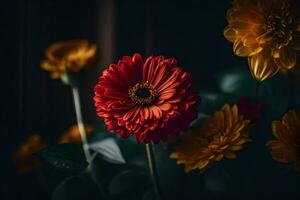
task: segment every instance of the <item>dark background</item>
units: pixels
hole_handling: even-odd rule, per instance
[[[246,60],[234,56],[232,52],[232,45],[223,36],[223,30],[226,25],[226,11],[230,6],[230,0],[184,0],[152,0],[18,0],[1,0],[0,54],[1,111],[1,133],[0,146],[1,152],[0,173],[0,199],[8,199],[29,200],[40,199],[40,195],[49,195],[44,189],[33,180],[24,178],[18,174],[11,159],[13,153],[21,142],[32,133],[39,133],[49,142],[55,142],[60,133],[75,122],[75,118],[70,88],[57,81],[49,80],[49,74],[41,70],[40,63],[44,56],[45,49],[53,42],[77,38],[86,38],[98,44],[100,52],[100,58],[97,67],[89,70],[85,80],[85,85],[80,89],[83,107],[84,121],[94,123],[96,118],[92,101],[93,87],[102,68],[112,62],[125,55],[131,55],[137,51],[145,55],[151,53],[155,55],[161,54],[177,58],[180,65],[192,73],[195,77],[198,89],[213,90],[216,84],[212,81],[217,71],[229,67],[242,66],[246,67]],[[286,196],[287,191],[281,191],[279,195],[272,195],[274,185],[262,185],[267,183],[259,179],[265,175],[261,173],[255,175],[257,179],[251,184],[257,188],[266,187],[266,189],[257,189],[253,199],[258,196],[281,199]],[[268,183],[283,184],[280,179],[271,180],[267,175]],[[298,198],[289,193],[290,197]],[[254,158],[252,164],[256,162]],[[244,173],[248,173],[246,168]]]

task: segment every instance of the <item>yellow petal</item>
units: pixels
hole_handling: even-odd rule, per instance
[[[204,168],[208,165],[209,161],[210,160],[201,160],[199,161],[197,167],[198,165],[198,169],[200,169],[200,170]]]
[[[279,57],[274,59],[274,60],[276,64],[282,72],[286,72],[286,71],[291,69],[295,66],[296,62],[296,54],[295,50],[290,47],[284,47],[286,48],[281,48],[279,52]]]
[[[237,151],[242,149],[242,146],[240,145],[234,145],[236,146],[231,146],[230,145],[229,150],[233,151]]]
[[[232,119],[233,123],[236,123],[238,120],[238,115],[239,117],[238,112],[238,106],[237,105],[233,105],[231,109],[232,115]]]
[[[237,36],[237,31],[236,31],[233,29],[229,27],[226,27],[224,31],[224,35],[226,39],[232,42],[233,42],[237,39],[238,35]]]
[[[282,123],[286,125],[288,127],[300,127],[300,116],[296,111],[292,110],[290,111],[284,115],[282,119]]]
[[[236,154],[231,152],[226,152],[225,155],[226,158],[233,159],[237,158]]]
[[[221,153],[217,155],[212,159],[215,161],[219,161],[223,159],[224,155]]]
[[[280,122],[276,121],[275,120],[272,124],[272,128],[273,134],[278,140],[288,145],[290,145],[294,143],[296,138],[295,137],[295,133],[288,129],[285,125]]]
[[[270,59],[271,55],[264,55],[263,53],[259,53],[249,58],[248,59],[249,66],[251,73],[256,80],[261,81],[262,81],[273,76],[279,71],[279,67]]]
[[[191,165],[185,165],[184,169],[186,173],[188,173],[193,170],[190,166]]]
[[[271,154],[274,160],[278,161],[279,162],[286,163],[290,163],[294,161],[295,159],[294,153],[286,146],[282,146],[280,149],[280,150],[272,150]],[[279,147],[277,148],[279,149]]]
[[[225,108],[224,113],[225,119],[224,117],[225,122],[226,132],[230,130],[232,126],[232,115],[230,107],[229,109],[226,109]]]
[[[59,79],[61,75],[61,73],[59,72],[53,72],[50,74],[50,78],[53,79]]]
[[[252,56],[262,51],[263,49],[257,44],[249,47],[245,46],[243,41],[239,39],[240,40],[236,40],[234,43],[233,49],[235,54],[239,56],[244,57]]]

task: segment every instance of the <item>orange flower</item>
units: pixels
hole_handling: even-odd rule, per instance
[[[60,78],[62,74],[66,72],[77,73],[88,66],[96,55],[96,44],[89,44],[88,40],[82,39],[77,39],[75,40],[71,40],[62,42],[58,42],[51,45],[46,51],[46,59],[42,61],[41,66],[44,70],[51,72],[51,78],[55,79]]]
[[[190,170],[198,169],[202,171],[206,169],[209,165],[211,163],[222,160],[224,157],[232,159],[236,158],[236,153],[234,152],[242,149],[242,145],[250,140],[250,137],[247,129],[250,122],[249,120],[245,120],[243,116],[238,114],[238,107],[235,105],[231,107],[225,104],[222,109],[206,120],[200,130],[192,131],[183,135],[181,143],[176,147],[175,151],[171,153],[170,158],[176,159],[178,164],[184,164],[186,173],[192,171]]]
[[[229,25],[225,28],[224,33],[225,37],[230,41],[233,42],[233,50],[236,55],[244,57],[248,57],[248,61],[251,73],[257,80],[262,81],[274,75],[279,71],[283,73],[286,73],[296,65],[296,55],[299,54],[298,50],[300,50],[300,20],[296,18],[295,13],[291,10],[292,6],[289,0],[234,0],[232,8],[229,9],[227,13],[227,18]]]
[[[80,144],[82,143],[80,134],[79,129],[77,124],[76,124],[72,126],[66,131],[62,134],[58,141],[58,143],[62,144],[63,143],[71,143]],[[90,125],[85,125],[85,130],[87,135],[89,135],[93,132],[94,128],[94,126]]]
[[[267,146],[271,149],[271,153],[274,160],[284,163],[290,163],[294,164],[296,168],[300,171],[300,109],[298,112],[294,111],[290,111],[283,116],[282,121],[274,121],[272,124],[273,135],[276,137],[276,140],[272,140],[267,142]]]
[[[31,171],[37,168],[39,165],[38,161],[33,157],[33,153],[34,153],[44,147],[46,147],[46,145],[40,135],[36,134],[32,134],[25,142],[21,144],[17,152],[15,153],[14,158],[17,168],[18,169],[20,173],[26,173]]]

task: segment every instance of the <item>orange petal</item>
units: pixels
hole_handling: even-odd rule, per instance
[[[171,109],[172,107],[172,105],[168,103],[163,103],[165,104],[159,105],[159,108],[164,111],[167,111]]]
[[[156,119],[160,119],[162,116],[162,112],[160,108],[156,106],[152,106],[149,108],[150,112],[152,112],[154,117],[156,117]]]

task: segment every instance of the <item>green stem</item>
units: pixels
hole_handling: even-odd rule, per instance
[[[102,183],[97,179],[93,171],[93,169],[91,169],[91,165],[92,158],[91,154],[89,150],[89,146],[87,138],[87,135],[85,130],[83,121],[82,117],[81,108],[79,91],[77,87],[72,87],[72,91],[75,109],[76,117],[80,135],[82,141],[82,145],[85,156],[88,163],[89,163],[89,167],[87,169],[87,173],[88,171],[92,179],[97,186],[102,196],[105,200],[109,200],[109,198],[105,191],[104,190]]]
[[[147,154],[149,170],[150,170],[150,174],[152,178],[154,184],[155,190],[159,199],[162,200],[163,200],[162,192],[159,184],[158,175],[156,167],[156,164],[154,155],[153,148],[151,143],[147,143],[149,144],[145,144]]]
[[[82,145],[83,149],[86,159],[89,164],[91,163],[91,155],[89,150],[89,146],[86,133],[84,126],[82,117],[80,99],[79,92],[77,87],[72,87],[72,91],[74,103],[76,116],[78,126],[80,135],[82,141]]]

